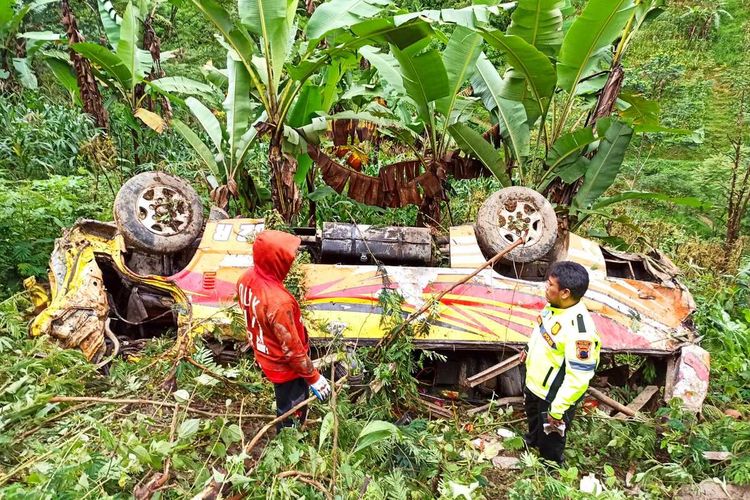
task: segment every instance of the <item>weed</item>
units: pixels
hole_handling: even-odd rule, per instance
[[[28,91],[19,100],[0,96],[0,177],[8,179],[42,179],[52,175],[66,175],[77,174],[84,166],[79,160],[80,146],[97,136],[97,131],[87,116],[67,107],[53,103],[41,95]]]
[[[96,193],[92,192],[93,179],[85,176],[75,176],[67,177],[53,176],[47,179],[28,181],[12,181],[0,179],[0,227],[4,228],[0,236],[0,269],[3,269],[0,296],[4,295],[18,287],[22,278],[29,276],[46,276],[48,260],[55,238],[59,236],[62,229],[68,227],[79,217],[98,218],[109,212],[110,198],[106,192],[95,201]]]

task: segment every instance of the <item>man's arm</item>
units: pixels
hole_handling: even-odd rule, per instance
[[[590,381],[594,375],[598,361],[599,346],[596,337],[586,332],[577,332],[568,336],[565,348],[565,375],[562,384],[549,408],[549,415],[552,419],[561,420],[564,412],[579,400],[588,388]]]
[[[313,384],[320,378],[320,374],[314,367],[312,361],[308,355],[306,350],[301,341],[300,334],[297,330],[293,315],[293,309],[282,306],[269,314],[269,322],[273,325],[274,333],[279,343],[282,357],[289,367],[309,384]]]

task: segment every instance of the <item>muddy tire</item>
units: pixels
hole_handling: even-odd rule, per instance
[[[527,242],[504,256],[507,261],[524,263],[538,260],[547,254],[553,247],[557,238],[557,220],[555,212],[548,200],[538,192],[524,187],[508,187],[495,192],[483,203],[478,213],[475,229],[478,242],[485,256],[489,259],[519,239],[523,234],[527,234]]]
[[[201,201],[197,193],[186,181],[175,176],[159,172],[144,172],[129,179],[119,190],[114,203],[114,219],[127,245],[146,251],[166,254],[178,252],[189,246],[201,233],[203,226],[203,209]]]

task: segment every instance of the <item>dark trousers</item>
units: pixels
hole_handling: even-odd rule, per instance
[[[301,378],[297,378],[288,382],[274,385],[276,404],[276,410],[277,416],[283,415],[295,406],[309,397],[309,392],[308,385],[305,380]],[[293,426],[297,423],[304,423],[307,415],[307,406],[304,406],[289,417],[276,424],[277,432],[283,428]]]
[[[544,432],[543,425],[547,420],[547,413],[551,404],[524,388],[525,408],[529,431],[524,437],[528,446],[537,448],[542,458],[562,464],[567,433],[570,432],[571,426],[575,411],[575,405],[571,406],[563,415],[563,420],[566,425],[565,436],[561,436],[555,432],[548,434]]]

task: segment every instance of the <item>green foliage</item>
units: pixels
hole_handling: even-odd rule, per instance
[[[99,218],[108,216],[111,199],[103,189],[98,198],[93,179],[86,176],[52,176],[48,179],[29,181],[12,181],[0,179],[0,225],[3,229],[0,235],[0,269],[3,269],[1,295],[18,287],[22,278],[29,276],[45,276],[54,240],[64,228],[69,227],[79,217]]]
[[[414,323],[380,349],[371,349],[363,359],[365,371],[384,385],[375,396],[351,401],[343,391],[336,406],[314,404],[310,426],[284,431],[248,458],[239,447],[256,433],[259,420],[230,416],[237,413],[273,413],[271,388],[247,357],[230,366],[217,364],[210,349],[199,341],[193,358],[211,371],[241,384],[222,383],[186,363],[177,369],[178,398],[159,389],[172,364],[160,356],[174,343],[169,338],[150,340],[141,353],[115,362],[103,377],[76,352],[59,350],[49,339],[27,339],[30,304],[23,294],[10,295],[0,307],[0,497],[127,497],[170,460],[172,475],[160,498],[192,497],[223,469],[232,493],[256,497],[319,497],[321,492],[301,479],[311,477],[342,497],[353,491],[365,498],[489,497],[494,498],[586,498],[579,490],[581,477],[593,472],[607,488],[600,498],[671,497],[681,485],[713,477],[737,484],[750,484],[750,430],[747,423],[750,376],[750,271],[745,267],[735,277],[715,276],[710,258],[720,256],[715,243],[723,215],[713,208],[698,211],[655,203],[668,198],[695,198],[720,206],[726,179],[723,159],[715,157],[733,124],[728,119],[735,82],[745,82],[746,34],[750,10],[740,0],[672,4],[661,18],[636,33],[624,63],[629,103],[646,104],[628,111],[619,103],[623,116],[645,116],[655,108],[643,98],[659,100],[663,125],[697,132],[678,136],[651,132],[635,138],[624,160],[623,177],[597,184],[595,210],[612,198],[630,201],[612,209],[612,220],[590,228],[646,250],[651,243],[669,252],[685,270],[698,306],[695,323],[712,355],[711,389],[703,414],[696,418],[673,405],[642,422],[622,422],[581,414],[571,428],[565,468],[550,471],[532,454],[521,452],[522,471],[497,473],[469,442],[501,425],[523,433],[523,424],[503,424],[519,416],[494,411],[475,419],[476,430],[468,432],[451,423],[414,420],[417,388],[413,375],[425,360],[412,346],[424,323]],[[237,151],[250,121],[244,108],[234,130],[209,128],[197,138],[214,150],[194,155],[181,135],[168,131],[156,136],[133,119],[131,101],[117,101],[106,91],[112,124],[108,148],[96,147],[97,131],[81,113],[34,92],[0,97],[0,267],[3,271],[2,297],[19,288],[23,276],[44,274],[53,239],[78,217],[110,218],[110,198],[118,183],[136,170],[130,160],[137,153],[143,169],[166,169],[203,184],[202,164]],[[288,126],[304,127],[320,108],[330,108],[345,89],[358,106],[382,92],[394,109],[392,124],[413,128],[414,117],[406,101],[403,75],[411,76],[410,88],[426,95],[444,81],[418,81],[384,50],[386,40],[376,26],[397,30],[389,21],[367,22],[368,12],[332,8],[349,3],[337,0],[320,9],[312,29],[299,4],[299,32],[318,34],[335,25],[324,47],[284,41],[266,48],[255,34],[238,64],[258,77],[251,99],[259,100],[268,92],[266,68],[256,56],[268,53],[272,65],[271,83],[281,74],[277,95],[289,112]],[[523,0],[490,31],[504,30],[512,14],[513,24],[487,53],[496,75],[493,90],[503,99],[516,98],[503,136],[524,138],[504,152],[474,147],[474,154],[501,169],[512,154],[536,163],[544,182],[557,175],[567,181],[586,175],[576,162],[599,146],[592,128],[580,127],[593,102],[586,97],[532,92],[542,76],[519,68],[529,57],[512,57],[524,51],[554,58],[562,41],[557,10],[583,13],[585,5],[613,9],[628,2],[566,2]],[[177,1],[173,20],[166,3],[155,9],[159,36],[185,49],[164,64],[169,74],[199,77],[204,61],[223,59],[228,51],[212,38],[204,16]],[[455,50],[441,52],[450,90],[445,98],[424,101],[449,119],[438,123],[437,132],[462,119],[458,131],[486,124],[488,114],[481,110],[466,118],[472,102],[454,97],[469,79],[475,50],[476,33],[449,27],[420,49],[432,55],[447,41]],[[307,194],[317,205],[317,220],[406,225],[413,221],[417,207],[384,210],[361,205],[323,186]],[[481,202],[501,184],[494,178],[446,182],[453,224],[472,223]],[[171,436],[173,409],[154,405],[82,405],[63,415],[69,404],[49,403],[51,395],[149,398],[198,406],[218,414],[212,417],[180,410]],[[556,135],[528,123],[548,102],[557,99],[557,119],[569,102],[571,111]],[[403,297],[386,286],[379,305],[387,312],[383,329],[390,332],[404,320]],[[247,148],[245,167],[256,179],[268,179],[267,144]],[[362,51],[377,70],[381,81],[362,84],[354,53],[337,49],[337,42]],[[565,49],[559,71],[573,60],[582,74],[608,65],[599,52],[583,63],[580,52]],[[91,42],[102,36],[93,11],[76,9],[80,28]],[[397,5],[412,10],[466,7],[470,2],[428,0]],[[611,44],[591,41],[594,34],[578,26],[565,43],[589,38],[589,46],[613,53]],[[24,30],[40,32],[59,23],[55,16],[35,16]],[[128,58],[133,75],[143,69],[131,63],[144,53],[113,42],[114,53]],[[290,26],[270,11],[264,18],[275,39]],[[403,45],[407,28],[393,38],[405,64],[418,57]],[[405,152],[385,142],[380,160],[403,159]],[[732,458],[718,463],[705,461],[702,451],[730,451]],[[203,68],[217,87],[226,87],[225,70]],[[518,435],[502,443],[511,455],[524,446]],[[260,11],[239,12],[249,25],[260,26]],[[302,275],[293,273],[295,295],[303,295]],[[222,1],[227,20],[235,19],[235,4]],[[207,109],[221,109],[214,96],[204,96]],[[358,41],[348,28],[360,22],[363,36]],[[656,192],[638,203],[629,192]],[[738,421],[722,414],[729,407],[745,417]],[[49,74],[34,67],[42,90]],[[358,3],[363,9],[387,3],[378,0]],[[279,477],[292,469],[310,475]],[[230,46],[243,38],[229,30]],[[430,15],[444,21],[456,11]],[[186,122],[185,109],[177,106],[176,115]],[[588,90],[597,88],[595,79],[583,82]],[[137,144],[131,144],[131,130],[139,130]],[[367,165],[366,173],[376,174],[378,165]],[[213,121],[202,109],[203,124]],[[415,32],[435,31],[424,24]],[[223,111],[207,112],[221,120]],[[659,2],[639,2],[637,9]]]
[[[682,30],[685,37],[691,42],[703,40],[715,40],[719,33],[724,22],[733,19],[731,14],[723,8],[723,2],[706,2],[707,5],[688,6],[685,11],[679,18],[678,26]]]
[[[37,93],[25,93],[22,99],[0,97],[0,177],[8,179],[40,179],[53,175],[69,175],[77,173],[88,166],[80,162],[80,151],[82,146],[97,135],[97,131],[87,116],[65,106],[55,103]]]
[[[21,33],[27,20],[31,13],[40,11],[54,0],[37,0],[29,2],[25,2],[14,0],[0,0],[0,90],[13,89],[14,84],[31,89],[35,89],[38,82],[32,68],[32,57],[48,41],[58,40],[57,34],[52,32],[27,32]]]
[[[701,304],[696,315],[696,321],[705,338],[705,345],[713,354],[711,366],[712,382],[723,390],[712,395],[721,402],[727,402],[735,400],[747,401],[750,395],[750,310],[748,306],[750,298],[750,269],[746,266],[738,274],[734,282],[724,288]]]

